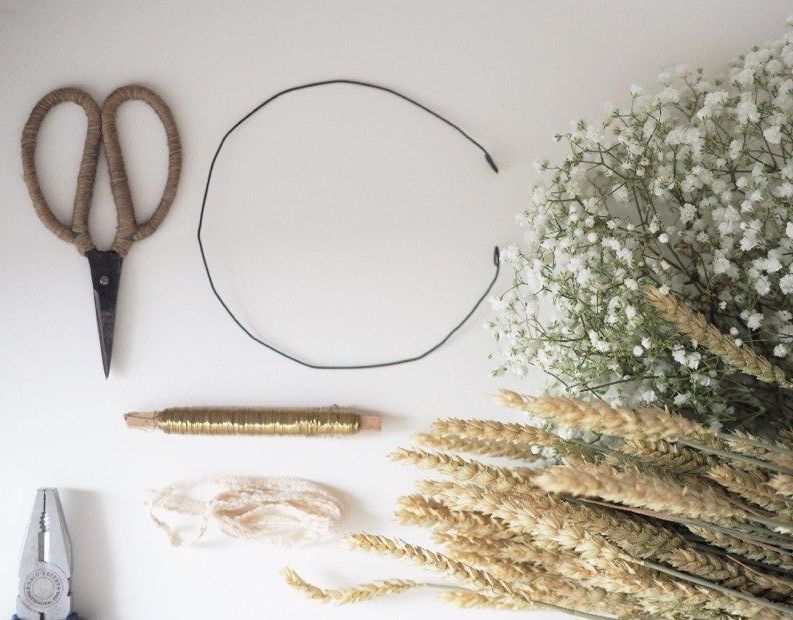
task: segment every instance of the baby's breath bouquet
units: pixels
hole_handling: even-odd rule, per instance
[[[539,162],[538,167],[547,177],[533,188],[530,205],[518,218],[526,231],[524,244],[506,249],[501,256],[516,269],[512,288],[494,302],[498,317],[491,323],[505,357],[497,372],[523,375],[531,365],[545,369],[567,393],[601,398],[613,405],[662,405],[705,421],[722,420],[749,427],[791,422],[793,406],[787,378],[793,375],[793,32],[738,58],[725,80],[707,80],[702,71],[683,66],[660,76],[661,91],[650,95],[634,85],[627,107],[611,109],[602,124],[576,123],[571,131],[556,136],[570,151],[561,163]],[[663,305],[671,304],[701,324],[699,333],[681,326]],[[709,330],[712,338],[703,342],[701,329]],[[647,298],[651,288],[656,303]]]

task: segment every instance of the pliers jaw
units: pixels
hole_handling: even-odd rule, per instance
[[[28,529],[19,570],[19,586],[16,617],[20,620],[64,620],[70,616],[71,606],[71,570],[72,566],[71,545],[59,496],[56,489],[45,488],[38,490]]]

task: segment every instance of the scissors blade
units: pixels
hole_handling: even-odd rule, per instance
[[[122,262],[122,256],[111,250],[104,251],[93,249],[85,253],[90,265],[100,345],[105,379],[109,374],[112,352],[118,292]]]

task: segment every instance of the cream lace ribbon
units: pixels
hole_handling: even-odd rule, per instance
[[[339,499],[315,483],[304,479],[283,477],[232,477],[228,476],[176,482],[158,491],[148,491],[146,501],[150,506],[150,515],[155,524],[167,534],[173,546],[194,544],[204,536],[211,522],[215,523],[224,534],[232,538],[255,539],[282,546],[303,546],[328,540],[335,536],[344,513],[343,505]],[[183,537],[177,532],[180,528],[169,523],[163,513],[201,517],[193,536]],[[208,500],[195,497],[199,492],[212,493]]]

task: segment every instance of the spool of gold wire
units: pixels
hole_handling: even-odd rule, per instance
[[[197,435],[298,435],[303,436],[326,435],[350,435],[362,430],[381,430],[381,416],[359,413],[353,410],[334,406],[321,408],[248,408],[186,407],[170,408],[157,412],[131,412],[124,415],[128,427],[147,430],[159,429],[168,434]]]

